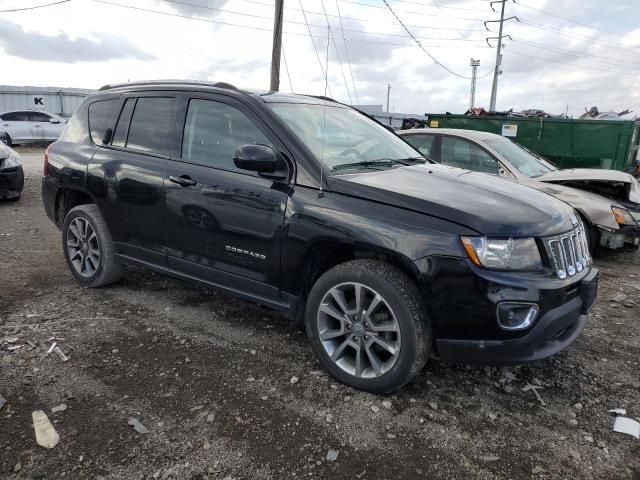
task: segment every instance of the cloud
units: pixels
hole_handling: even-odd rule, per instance
[[[65,33],[61,33],[52,36],[24,30],[19,25],[0,19],[0,45],[8,55],[29,60],[65,63],[90,62],[99,62],[108,60],[129,58],[143,61],[154,60],[154,56],[145,52],[128,41],[122,38],[104,34],[94,35],[95,39],[82,37],[72,38]]]

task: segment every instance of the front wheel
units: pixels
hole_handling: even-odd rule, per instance
[[[357,260],[342,264],[326,272],[314,285],[308,299],[305,319],[307,334],[321,366],[339,381],[359,389],[376,393],[388,393],[398,389],[413,379],[422,369],[427,361],[431,344],[431,328],[417,287],[403,272],[386,263],[372,260]]]
[[[66,215],[62,231],[63,249],[67,264],[71,272],[79,283],[92,288],[104,286],[118,281],[122,275],[122,266],[117,260],[111,235],[97,206],[92,204],[75,206]]]

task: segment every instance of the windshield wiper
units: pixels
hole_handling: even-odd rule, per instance
[[[374,160],[370,160],[337,165],[332,168],[331,171],[335,171],[340,170],[354,168],[374,168],[380,166],[389,166],[397,164],[408,166],[412,164],[408,162],[414,162],[419,161],[423,163],[425,162],[425,159],[421,157],[411,157],[413,158],[396,159],[386,158]]]

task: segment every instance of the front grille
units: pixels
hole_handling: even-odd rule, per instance
[[[553,267],[557,276],[561,279],[573,276],[585,269],[591,262],[585,230],[583,225],[580,221],[577,226],[572,231],[564,233],[560,235],[545,238],[544,242]]]

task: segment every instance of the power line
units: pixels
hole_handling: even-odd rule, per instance
[[[23,11],[33,10],[47,7],[61,4],[70,2],[72,0],[61,0],[56,2],[40,5],[30,7],[18,8],[14,9],[0,10],[0,13],[7,13]]]
[[[343,78],[347,92],[349,100],[349,104],[353,104],[347,80],[336,42],[333,34],[330,28],[329,18],[326,15],[326,11],[324,3],[324,0],[320,0],[322,8],[325,14],[328,29],[329,27],[328,33],[334,46],[336,52],[336,56],[338,60]]]
[[[404,24],[388,3],[387,0],[383,0],[383,1],[389,10],[400,24],[405,30],[414,40],[419,47],[431,58],[434,63],[442,68],[451,74],[457,77],[470,80],[471,78],[457,73],[447,67],[436,59],[421,43],[411,32]]]
[[[272,33],[272,27],[269,28],[228,22],[199,17],[195,17],[145,8],[122,4],[106,0],[90,0],[90,1],[107,5],[119,7],[139,11],[184,19],[229,26]],[[347,38],[346,41],[350,43],[358,43],[374,45],[408,47],[418,47],[414,44],[387,42],[378,42],[376,41]],[[323,36],[297,32],[282,32],[287,35],[301,36],[322,39],[326,38]],[[431,48],[464,48],[464,46],[448,45],[438,45],[427,45]],[[318,28],[326,28],[323,26],[309,25]],[[436,37],[430,40],[438,40]],[[486,47],[475,47],[478,48],[488,48]],[[268,20],[273,20],[271,19],[267,17]]]
[[[534,56],[510,49],[509,52],[521,56],[557,64],[570,66],[574,68],[591,70],[598,71],[602,73],[613,73],[632,76],[637,77],[637,72],[622,71],[610,70],[609,69],[603,70],[602,68],[585,66],[583,65],[577,65],[573,63],[564,62],[556,60],[543,57]]]
[[[637,62],[629,60],[625,60],[619,59],[616,63],[616,59],[609,57],[604,57],[592,54],[577,52],[549,45],[542,44],[516,37],[512,37],[513,42],[521,43],[532,47],[550,51],[578,58],[583,58],[590,59],[588,58],[602,59],[593,61],[597,63],[607,64],[618,67],[627,67],[630,63],[640,65],[640,62]]]
[[[336,2],[336,6],[338,14],[338,17],[340,21],[340,26],[342,33],[343,41],[348,64],[352,83],[354,92],[356,98],[356,102],[359,104],[359,100],[353,74],[349,52],[344,31],[339,5],[339,0],[335,0]]]
[[[271,21],[272,17],[267,16],[234,11],[201,5],[179,0],[164,0],[165,2],[200,8],[206,10],[221,12],[235,15],[252,17]],[[410,38],[404,35],[382,32],[372,32],[363,30],[344,28],[345,31],[347,31],[369,35],[377,35]],[[478,42],[481,40],[464,38],[460,39],[453,38],[431,37],[417,37],[424,40],[460,41],[474,42]],[[308,23],[291,20],[284,20],[285,23],[300,25],[306,25]],[[320,28],[324,29],[326,25],[309,24],[308,25],[315,28]],[[328,24],[329,22],[328,15],[325,9],[325,12],[320,14],[324,16]]]
[[[517,5],[543,14],[549,16],[569,22],[577,25],[596,30],[606,33],[611,35],[620,36],[620,34],[591,25],[581,22],[559,15],[540,9],[527,5],[514,0],[514,3]]]
[[[311,30],[307,21],[306,15],[304,11],[304,7],[302,5],[302,0],[299,0],[300,7],[303,13],[304,17],[309,33],[320,67],[325,80],[325,97],[326,95],[326,90],[329,89],[330,97],[334,97],[328,84],[328,77],[322,64],[315,42],[311,33]],[[327,44],[329,41],[329,35],[327,35]]]
[[[353,0],[341,0],[344,2],[362,6],[367,7],[379,9],[383,9],[386,7],[379,5],[374,5]],[[435,17],[441,18],[443,16],[435,13],[431,14],[422,12],[418,12],[405,10],[400,10],[401,14],[402,13],[424,16]],[[472,21],[483,21],[479,18],[459,17],[446,17],[449,19],[454,19]],[[382,1],[386,3],[385,0]]]
[[[284,43],[283,42],[282,48],[282,52],[285,68],[285,69],[290,87],[290,92],[294,94],[294,90],[293,88],[290,74],[286,57],[285,48]]]

